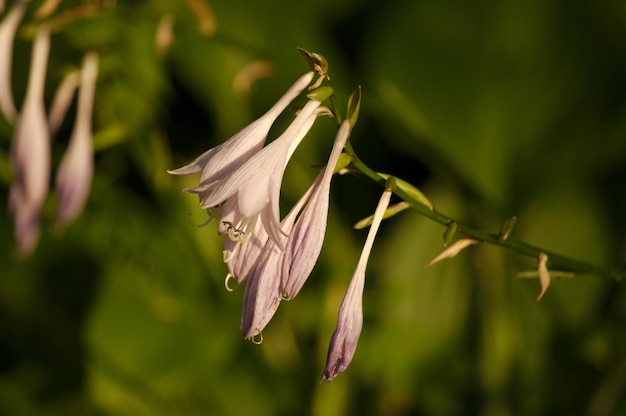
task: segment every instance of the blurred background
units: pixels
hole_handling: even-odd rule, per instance
[[[537,279],[516,279],[517,272],[536,268],[536,261],[493,246],[476,246],[425,271],[424,265],[442,249],[443,227],[409,210],[383,223],[369,264],[364,299],[364,327],[353,363],[331,384],[319,382],[340,304],[367,233],[351,226],[375,208],[381,189],[360,177],[344,176],[334,178],[327,236],[319,262],[299,297],[281,306],[258,346],[244,340],[238,328],[243,288],[229,294],[223,287],[226,271],[214,222],[199,230],[188,223],[206,220],[194,196],[180,192],[198,177],[170,177],[165,171],[188,163],[205,150],[222,142],[267,110],[307,67],[296,46],[325,55],[341,108],[359,84],[363,86],[361,114],[351,139],[359,156],[376,170],[392,173],[419,186],[440,212],[494,233],[510,215],[519,217],[512,237],[585,261],[619,266],[626,263],[626,7],[623,1],[586,2],[529,0],[467,2],[451,0],[334,1],[152,0],[126,2],[63,0],[49,18],[54,26],[46,92],[48,106],[64,74],[80,65],[84,53],[95,49],[101,57],[94,118],[97,169],[85,212],[65,230],[54,227],[55,195],[50,194],[42,215],[42,238],[32,257],[18,258],[9,215],[0,215],[0,414],[13,415],[566,415],[626,415],[626,295],[623,285],[601,276],[581,275],[554,283],[539,303]],[[285,210],[307,188],[330,152],[335,127],[322,118],[298,150],[288,168],[283,187]],[[16,36],[12,79],[16,104],[21,105],[26,87],[36,10],[44,3],[33,0]],[[12,177],[8,154],[14,128],[0,119],[0,206],[6,207]],[[66,148],[73,122],[73,109],[52,144],[54,170]],[[288,114],[280,118],[272,137],[291,120]],[[14,2],[7,0],[0,19],[4,19]]]

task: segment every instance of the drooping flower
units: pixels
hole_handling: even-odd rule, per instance
[[[80,213],[87,199],[91,185],[93,174],[93,166],[92,117],[98,68],[98,56],[94,53],[90,53],[85,56],[82,69],[76,119],[74,129],[70,139],[69,146],[62,160],[57,174],[56,185],[59,200],[57,220],[62,225],[69,223]]]
[[[8,121],[12,122],[17,118],[17,113],[12,94],[12,84],[11,80],[13,45],[14,37],[18,26],[25,13],[27,2],[18,0],[14,4],[12,8],[7,14],[4,19],[0,24],[0,111]]]
[[[225,175],[214,175],[200,183],[197,187],[184,190],[187,192],[199,194],[202,208],[208,208],[213,207],[221,204],[232,197],[236,197],[239,211],[237,215],[241,220],[236,224],[231,225],[237,230],[241,230],[245,234],[249,227],[259,216],[270,238],[283,250],[285,236],[280,226],[279,197],[283,174],[289,159],[297,146],[309,131],[318,115],[317,111],[321,103],[316,100],[309,100],[283,134],[234,170],[228,168]]]
[[[187,175],[202,172],[200,182],[209,181],[216,177],[223,176],[235,170],[263,147],[272,126],[276,119],[299,94],[310,84],[314,75],[312,71],[299,78],[277,102],[262,116],[250,124],[223,143],[207,151],[195,159],[191,164],[167,172],[174,175]]]
[[[391,193],[391,189],[386,189],[379,201],[362,252],[353,276],[340,307],[337,326],[331,338],[323,379],[330,382],[338,374],[344,371],[350,363],[355,353],[363,322],[362,307],[362,299],[365,280],[366,267],[376,234],[382,220],[383,215],[389,204]]]
[[[281,294],[284,299],[291,299],[297,295],[309,276],[320,254],[326,229],[329,205],[330,187],[333,172],[351,130],[351,121],[347,119],[339,126],[328,162],[319,180],[315,182],[311,198],[302,212],[288,238],[282,263],[281,280]]]
[[[233,257],[231,252],[238,249],[238,243],[248,241],[256,228],[256,224],[263,224],[258,217],[263,213],[257,212],[253,215],[243,215],[240,211],[237,189],[230,189],[230,193],[212,205],[205,203],[206,198],[211,194],[210,190],[217,184],[232,176],[246,164],[251,158],[259,153],[263,147],[273,123],[280,114],[312,81],[314,73],[310,72],[299,78],[269,111],[225,142],[209,150],[184,167],[168,172],[177,175],[185,175],[202,172],[199,187],[185,190],[189,192],[198,193],[202,205],[210,213],[213,207],[220,205],[228,199],[232,199],[231,204],[225,204],[225,210],[219,225],[220,234],[227,234],[237,245],[227,249],[230,254],[225,254],[225,258]],[[232,274],[231,270],[231,275],[239,284],[243,281],[238,277],[242,274],[239,270]],[[267,218],[271,218],[271,213],[266,212],[263,216]],[[258,244],[263,245],[264,241]]]
[[[37,31],[34,41],[28,86],[21,113],[18,118],[15,133],[12,144],[11,159],[15,177],[9,196],[9,209],[14,219],[16,240],[18,252],[22,255],[28,255],[34,248],[39,236],[39,221],[40,211],[49,189],[50,161],[50,136],[44,108],[44,86],[50,43],[50,37],[49,28],[45,25],[41,25]]]
[[[280,286],[281,282],[282,263],[286,253],[277,246],[274,241],[266,237],[266,243],[253,260],[247,274],[244,278],[248,281],[244,294],[241,322],[241,329],[245,338],[260,341],[257,337],[262,337],[261,332],[269,322],[275,313],[283,297]],[[324,174],[320,173],[312,185],[297,202],[281,222],[282,231],[290,235],[298,214],[318,187]]]
[[[253,339],[259,336],[276,311],[282,299],[291,299],[296,295],[310,274],[319,256],[324,238],[329,202],[330,184],[334,169],[349,134],[351,126],[349,121],[344,121],[337,132],[332,151],[325,169],[320,172],[314,182],[281,222],[281,230],[288,236],[284,252],[269,238],[263,249],[252,259],[243,260],[255,262],[249,268],[249,280],[244,296],[241,330],[246,338]]]

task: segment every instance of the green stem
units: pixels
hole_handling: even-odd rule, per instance
[[[432,210],[422,204],[397,187],[393,193],[410,204],[412,208],[432,220],[445,226],[455,222],[458,226],[457,231],[467,237],[506,248],[523,255],[537,258],[541,252],[548,255],[550,267],[557,269],[587,274],[591,274],[609,277],[619,281],[626,273],[626,269],[604,266],[580,261],[519,241],[512,239],[503,240],[499,234],[490,233],[474,228],[455,220],[436,210]],[[351,157],[351,165],[358,171],[384,188],[387,181],[358,158],[349,140],[344,148]]]

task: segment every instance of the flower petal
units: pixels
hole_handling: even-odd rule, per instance
[[[81,76],[81,85],[78,100],[78,106],[74,130],[70,139],[69,147],[62,160],[58,171],[56,185],[59,198],[58,221],[61,225],[69,223],[80,213],[86,201],[90,191],[93,174],[93,168],[92,117],[98,69],[98,57],[94,52],[85,56]]]
[[[388,206],[392,193],[390,189],[386,189],[380,199],[375,212],[373,221],[369,231],[359,260],[353,276],[339,311],[337,326],[330,341],[325,370],[322,379],[331,382],[335,376],[346,369],[354,356],[360,335],[363,321],[362,312],[362,299],[365,280],[366,265],[372,248],[375,237],[383,217],[384,213]]]
[[[299,78],[277,102],[262,116],[244,128],[225,142],[205,152],[189,164],[178,169],[168,171],[168,173],[176,175],[186,175],[203,171],[201,181],[210,181],[215,178],[223,175],[242,164],[261,149],[274,122],[280,114],[312,81],[314,74],[310,72]]]
[[[344,121],[338,130],[326,167],[320,174],[312,186],[313,190],[310,200],[302,212],[289,236],[283,261],[281,291],[284,298],[291,299],[298,294],[314,267],[320,254],[326,229],[329,204],[330,185],[334,170],[350,132],[351,125],[350,121]]]
[[[44,87],[48,56],[50,45],[50,33],[47,25],[41,25],[36,34],[32,54],[29,82],[21,114],[18,118],[14,138],[12,143],[11,158],[12,165],[15,172],[15,181],[12,186],[9,197],[9,209],[14,218],[15,224],[15,232],[18,250],[21,255],[28,255],[33,250],[39,236],[39,217],[41,208],[48,192],[50,171],[50,136],[44,108]]]
[[[244,216],[251,216],[259,212],[264,205],[271,199],[269,192],[272,178],[281,177],[285,167],[290,146],[295,141],[301,141],[311,127],[313,120],[308,120],[319,106],[319,102],[311,100],[305,106],[283,134],[256,154],[235,171],[221,180],[208,183],[202,183],[197,187],[186,191],[202,195],[201,204],[203,208],[215,206],[220,204],[235,193],[246,186],[246,192],[241,192],[239,198],[239,206]]]
[[[251,339],[259,335],[274,315],[281,301],[279,290],[280,279],[275,272],[282,257],[283,253],[271,240],[268,240],[264,248],[260,258],[250,276],[245,288],[242,311],[241,329],[246,339]]]

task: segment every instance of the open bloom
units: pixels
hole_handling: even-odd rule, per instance
[[[316,100],[309,100],[283,134],[234,170],[228,169],[225,175],[213,175],[202,182],[196,187],[184,191],[200,194],[200,201],[203,208],[210,208],[221,204],[233,197],[237,198],[238,211],[235,215],[241,219],[235,224],[229,225],[243,237],[248,233],[249,225],[254,223],[259,215],[270,238],[283,249],[285,236],[280,227],[279,198],[283,174],[289,159],[295,149],[311,128],[317,116],[317,111],[321,103]]]
[[[81,83],[78,101],[77,115],[73,133],[70,139],[69,147],[62,160],[57,175],[56,184],[59,200],[58,223],[65,224],[71,221],[78,215],[85,203],[90,190],[93,173],[92,116],[98,68],[98,57],[94,52],[85,56],[81,76]]]
[[[362,307],[362,299],[364,287],[366,266],[376,234],[382,220],[383,215],[389,204],[391,193],[391,189],[386,189],[379,201],[358,263],[339,310],[337,326],[331,338],[323,379],[330,382],[338,374],[344,371],[350,363],[355,353],[363,322]]]
[[[240,249],[246,253],[241,256],[235,254],[237,262],[241,262],[240,270],[247,274],[238,277],[237,282],[248,280],[244,296],[241,326],[244,336],[249,339],[256,339],[275,313],[282,299],[290,299],[297,294],[312,270],[320,253],[324,238],[329,202],[330,184],[334,169],[349,134],[351,126],[349,121],[344,121],[339,129],[326,167],[318,175],[314,182],[281,222],[281,230],[288,236],[284,252],[272,239],[267,239],[264,248],[260,249],[256,240],[251,249],[246,248],[249,242]]]
[[[247,163],[261,152],[271,127],[278,116],[312,81],[314,73],[309,72],[298,79],[268,112],[220,145],[209,150],[184,167],[168,172],[177,175],[184,175],[202,172],[199,186],[185,191],[198,194],[203,207],[209,210],[229,200],[225,205],[219,227],[220,234],[226,234],[237,243],[248,241],[255,230],[257,224],[270,224],[274,226],[273,237],[277,239],[278,232],[276,222],[273,225],[271,220],[273,212],[268,211],[272,208],[268,205],[262,214],[262,207],[251,213],[247,210],[241,211],[240,204],[249,201],[244,191],[242,202],[238,190],[250,184],[253,188],[262,185],[253,179],[264,177],[255,175],[264,171]],[[276,142],[283,142],[289,138],[301,140],[313,123],[314,119],[306,120],[320,103],[315,101],[305,113],[304,109],[283,135]],[[232,258],[238,244],[227,249],[226,258]],[[238,277],[244,273],[230,271],[239,284],[244,280]],[[261,163],[275,162],[275,160],[262,159]],[[288,154],[282,164],[286,164],[291,154]],[[266,221],[258,221],[261,213]],[[275,149],[278,145],[274,145],[269,149]],[[250,174],[242,178],[242,173]],[[273,166],[264,164],[265,168]],[[232,182],[239,177],[239,181]],[[264,241],[258,245],[263,245]]]
[[[276,119],[297,96],[310,84],[314,75],[312,71],[299,78],[277,102],[262,116],[250,124],[223,143],[207,151],[198,157],[191,163],[186,166],[167,172],[174,175],[187,175],[202,172],[200,182],[211,181],[215,178],[226,174],[235,170],[263,147],[272,126]]]
[[[241,329],[245,338],[255,340],[269,322],[275,313],[283,297],[281,289],[281,279],[282,263],[286,255],[286,251],[281,250],[274,241],[266,237],[266,242],[261,250],[253,253],[253,258],[242,259],[248,267],[247,274],[244,278],[248,281],[244,294],[241,323]],[[282,231],[290,235],[298,214],[318,187],[323,175],[320,173],[313,184],[298,201],[281,222]],[[249,243],[244,244],[245,248]]]
[[[18,252],[22,255],[27,255],[32,251],[39,237],[39,221],[40,211],[46,197],[49,187],[50,163],[50,138],[44,105],[44,86],[50,43],[50,37],[49,28],[43,24],[38,30],[34,42],[31,65],[27,90],[21,113],[18,118],[15,133],[12,144],[11,160],[15,175],[15,180],[12,186],[9,197],[9,209],[14,219]]]

